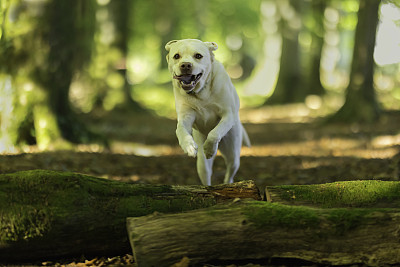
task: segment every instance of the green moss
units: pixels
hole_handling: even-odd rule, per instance
[[[307,207],[295,206],[290,206],[277,203],[263,202],[253,202],[245,214],[249,221],[253,222],[256,226],[273,227],[280,227],[295,228],[312,227],[317,226],[320,222],[318,215],[315,210]]]
[[[391,217],[389,216],[384,216],[385,212],[393,212],[394,209],[358,208],[335,208],[325,209],[302,206],[293,206],[276,203],[250,201],[244,213],[249,222],[253,223],[256,227],[275,228],[273,229],[285,228],[289,230],[298,229],[307,229],[315,233],[317,238],[329,236],[333,233],[337,235],[345,235],[345,234],[370,223],[383,223]],[[379,216],[374,216],[374,214],[379,214]]]
[[[48,231],[51,225],[51,216],[48,212],[48,210],[38,210],[30,206],[26,206],[28,207],[22,208],[11,209],[6,213],[1,213],[0,220],[0,241],[14,241],[25,240],[35,238],[41,236]]]
[[[293,202],[293,203],[305,201],[320,205],[324,207],[366,207],[385,201],[400,200],[400,183],[392,181],[368,180],[350,181],[313,185],[293,185],[277,186],[281,191],[281,195],[283,199]]]
[[[338,234],[342,234],[359,226],[365,220],[365,216],[369,214],[374,211],[367,209],[347,209],[344,208],[340,209],[332,209],[328,214],[327,219],[334,224],[334,231]]]
[[[92,177],[75,173],[34,170],[0,175],[0,243],[34,238],[45,235],[57,227],[71,227],[78,218],[82,221],[88,221],[88,225],[79,225],[81,232],[85,232],[85,227],[90,227],[90,222],[95,221],[99,228],[117,227],[116,231],[125,232],[125,223],[126,217],[134,217],[146,215],[156,211],[164,213],[185,211],[216,204],[214,199],[200,201],[186,193],[168,185],[145,185],[131,184]]]

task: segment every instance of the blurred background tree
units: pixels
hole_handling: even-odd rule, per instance
[[[43,10],[44,14],[40,22],[41,26],[41,33],[42,42],[49,46],[43,63],[33,71],[34,78],[37,82],[45,91],[50,112],[56,116],[57,124],[64,139],[75,143],[88,143],[92,137],[84,125],[75,115],[70,106],[69,94],[71,84],[75,75],[82,71],[85,66],[90,60],[93,43],[93,37],[95,26],[95,20],[96,4],[95,0],[74,0],[72,1],[51,1],[47,3]],[[30,52],[35,57],[35,53]]]
[[[375,48],[376,34],[376,30],[378,22],[378,16],[380,0],[360,0],[358,15],[358,21],[356,29],[350,77],[350,81],[346,91],[346,99],[344,104],[336,114],[330,120],[347,121],[352,122],[356,121],[361,122],[370,122],[378,119],[380,111],[376,97],[373,78],[374,78],[374,61],[373,57]]]
[[[267,100],[266,104],[280,104],[296,102],[300,100],[304,88],[301,69],[299,38],[300,32],[303,26],[301,16],[304,3],[302,0],[292,0],[288,1],[277,1],[279,21],[278,28],[281,35],[281,40],[282,44],[279,68],[279,73],[275,90],[271,97]]]
[[[378,118],[378,109],[400,109],[400,56],[399,3],[395,0],[328,0],[256,0],[252,1],[232,0],[195,1],[169,0],[141,1],[137,0],[0,0],[0,101],[1,151],[10,151],[20,144],[37,144],[42,150],[51,146],[65,146],[72,143],[102,142],[100,138],[92,133],[83,121],[84,113],[93,116],[121,111],[134,114],[145,111],[168,117],[174,117],[174,100],[165,58],[164,44],[171,39],[194,38],[216,42],[220,45],[215,55],[225,66],[237,89],[244,107],[256,108],[265,104],[303,103],[309,109],[325,111],[321,114],[332,114],[338,111],[338,121],[371,121]]]
[[[306,38],[310,38],[311,34],[311,39],[309,47],[309,66],[308,71],[305,75],[306,82],[305,87],[305,93],[304,98],[308,95],[316,95],[321,96],[325,94],[325,89],[321,82],[321,63],[322,51],[324,43],[325,27],[324,28],[325,14],[325,10],[329,1],[325,0],[315,0],[310,2],[310,6],[306,15],[304,22],[307,32]],[[303,101],[305,99],[300,99]]]
[[[2,72],[2,100],[4,104],[1,111],[2,138],[7,146],[11,146],[22,143],[39,145],[39,147],[45,148],[52,144],[61,143],[65,140],[74,143],[83,143],[88,142],[92,135],[74,114],[70,107],[69,92],[74,75],[81,71],[90,58],[93,37],[95,6],[95,1],[84,1],[78,0],[70,2],[62,1],[16,1],[2,1],[2,19],[3,19],[1,40],[2,60],[1,64]]]

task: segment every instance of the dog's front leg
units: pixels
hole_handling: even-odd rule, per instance
[[[231,114],[227,114],[222,117],[220,121],[214,129],[210,131],[205,142],[203,147],[205,156],[208,159],[212,157],[216,154],[218,146],[219,141],[222,139],[233,126],[234,122],[234,118]]]
[[[177,137],[180,145],[184,152],[187,154],[191,157],[196,157],[198,147],[193,138],[192,133],[192,127],[195,120],[195,116],[194,112],[184,112],[186,113],[182,115],[178,115],[178,122],[176,132]]]

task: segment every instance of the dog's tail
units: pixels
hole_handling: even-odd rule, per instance
[[[242,126],[244,125],[241,125],[242,131],[242,141],[243,145],[248,146],[246,147],[251,147],[251,143],[248,135],[244,127]]]

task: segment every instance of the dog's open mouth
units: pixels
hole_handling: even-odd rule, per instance
[[[183,74],[179,76],[176,75],[172,78],[179,80],[183,89],[186,91],[190,90],[194,88],[201,77],[202,75],[202,73],[200,73],[196,75],[190,74]]]

